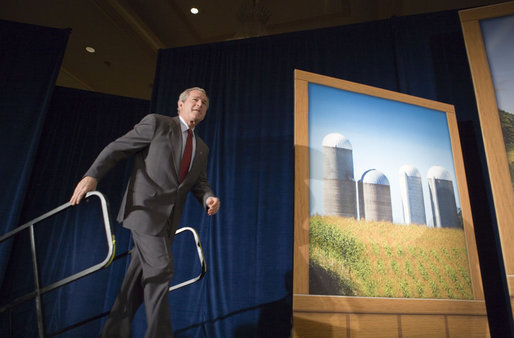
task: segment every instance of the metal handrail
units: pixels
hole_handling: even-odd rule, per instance
[[[35,290],[15,299],[8,304],[0,307],[0,313],[10,310],[22,303],[31,299],[35,298],[37,315],[39,337],[44,337],[44,325],[43,321],[41,296],[46,293],[65,285],[73,281],[86,276],[109,265],[114,257],[115,239],[111,232],[111,227],[108,209],[108,204],[103,194],[97,191],[93,191],[86,194],[86,199],[92,196],[96,196],[100,199],[107,243],[108,247],[108,251],[104,260],[97,264],[43,287],[40,286],[35,239],[34,226],[41,221],[67,209],[73,205],[69,202],[64,204],[28,222],[0,237],[0,243],[14,236],[24,230],[28,229],[30,237],[30,241],[34,278]]]
[[[193,283],[201,279],[206,275],[207,269],[201,245],[198,234],[193,228],[189,227],[183,227],[178,229],[175,234],[178,234],[184,231],[190,231],[194,237],[195,242],[199,260],[202,268],[202,272],[198,276],[177,284],[169,287],[169,292]]]
[[[202,271],[199,275],[195,277],[180,283],[170,286],[168,292],[170,292],[179,288],[186,286],[202,279],[205,275],[207,270],[202,248],[197,231],[190,227],[183,227],[178,229],[175,234],[179,234],[185,231],[191,232],[194,238],[198,255],[201,266]],[[104,312],[76,323],[52,333],[48,334],[47,333],[47,337],[52,337],[57,336],[71,330],[108,315],[111,312],[109,311]],[[114,259],[120,258],[130,254],[132,250],[127,251],[127,252],[117,255]]]
[[[20,232],[27,229],[29,230],[33,269],[35,282],[35,290],[17,298],[0,308],[0,313],[10,310],[22,303],[35,298],[39,337],[45,337],[44,322],[42,312],[42,305],[41,296],[46,293],[84,277],[108,266],[113,260],[131,253],[129,251],[115,257],[115,237],[111,231],[111,226],[107,201],[103,194],[97,191],[87,192],[86,199],[96,195],[100,200],[108,248],[107,254],[104,260],[97,264],[62,279],[58,281],[42,287],[40,285],[35,241],[34,226],[43,220],[67,209],[73,205],[68,202],[28,222],[0,237],[0,243],[14,236]],[[175,232],[178,234],[188,230],[193,235],[201,268],[201,272],[198,276],[169,287],[169,292],[193,283],[203,278],[206,273],[206,265],[200,240],[197,232],[192,227],[182,227]],[[92,319],[100,318],[110,313],[106,312]],[[91,320],[87,320],[80,323],[83,324]],[[78,325],[73,325],[68,328],[76,327]],[[66,329],[60,331],[63,333]]]
[[[195,277],[180,283],[170,286],[168,292],[170,292],[179,288],[186,286],[202,279],[205,275],[207,270],[202,248],[197,231],[190,227],[183,227],[178,229],[175,234],[179,234],[185,231],[191,232],[194,238],[199,259],[201,266],[202,271],[199,275]],[[108,315],[111,311],[107,311],[91,317],[49,334],[47,334],[47,337],[52,337],[57,336],[71,330]],[[118,255],[113,259],[117,259],[131,254],[132,250],[126,252]]]

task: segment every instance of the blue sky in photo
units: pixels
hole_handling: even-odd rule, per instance
[[[399,171],[402,166],[407,164],[415,166],[421,174],[427,222],[428,226],[433,226],[432,214],[426,176],[431,166],[442,166],[447,170],[452,178],[458,209],[460,204],[446,113],[413,105],[310,83],[309,88],[309,162],[310,215],[323,214],[323,177],[322,140],[328,133],[340,133],[352,143],[355,181],[359,180],[364,172],[369,169],[377,169],[386,175],[390,184],[394,223],[403,223],[403,215],[399,179]]]
[[[480,21],[485,46],[495,89],[498,107],[507,112],[514,114],[514,15],[484,20]]]

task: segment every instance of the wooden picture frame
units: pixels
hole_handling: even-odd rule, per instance
[[[469,62],[472,75],[480,121],[495,210],[511,302],[514,305],[514,244],[514,198],[513,187],[514,177],[510,174],[514,163],[512,157],[510,167],[502,125],[497,98],[498,93],[492,78],[491,67],[495,66],[496,59],[490,59],[486,47],[488,37],[484,33],[482,24],[487,24],[492,20],[509,20],[514,23],[514,1],[501,4],[465,10],[459,12]],[[514,91],[511,86],[509,92],[504,94],[513,97]],[[511,33],[510,38],[512,46],[514,42],[514,37]],[[512,73],[513,67],[508,70]],[[513,25],[510,31],[514,31]],[[511,115],[514,111],[509,111]]]
[[[298,337],[345,336],[354,331],[367,334],[380,334],[384,336],[407,336],[421,331],[436,334],[450,332],[473,332],[472,336],[478,334],[482,336],[488,334],[488,328],[483,291],[466,180],[454,107],[450,105],[308,72],[295,69],[295,179],[293,305],[293,335]],[[447,123],[460,201],[473,295],[470,299],[445,299],[347,296],[310,294],[309,287],[309,245],[310,197],[311,192],[310,183],[309,105],[310,89],[312,85],[327,87],[342,91],[404,104],[409,106],[436,111],[445,115]]]

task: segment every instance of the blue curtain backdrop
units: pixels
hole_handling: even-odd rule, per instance
[[[464,139],[463,147],[472,201],[488,308],[497,310],[489,318],[492,334],[512,334],[512,323],[492,213],[487,200],[489,191],[475,101],[457,12],[444,12],[326,29],[160,51],[151,106],[144,101],[60,88],[56,88],[42,132],[34,167],[23,209],[20,224],[68,200],[74,186],[101,149],[109,142],[127,131],[149,111],[175,116],[177,97],[185,87],[203,86],[211,97],[211,107],[197,131],[211,148],[208,171],[212,186],[222,200],[222,210],[214,218],[205,215],[194,198],[189,200],[181,224],[198,229],[206,257],[208,272],[202,281],[170,293],[175,337],[289,337],[291,321],[294,177],[294,97],[293,74],[295,68],[414,95],[455,105],[460,128]],[[95,203],[91,202],[73,208],[60,219],[50,220],[38,230],[42,280],[49,283],[100,259],[105,251]],[[43,297],[47,333],[55,332],[110,309],[120,285],[128,259],[118,259],[108,268]],[[27,240],[21,235],[15,246],[1,291],[1,299],[25,292],[30,286],[28,257],[20,248]],[[116,213],[131,163],[124,163],[103,179],[99,188],[110,200],[112,214]],[[176,283],[196,273],[190,240],[181,236],[174,243]],[[34,337],[37,333],[31,304],[24,304],[13,313],[15,336]],[[100,318],[58,336],[89,337],[98,334],[104,319]],[[115,224],[119,253],[131,246],[128,231]],[[139,311],[133,323],[134,337],[142,337],[146,326],[143,311]]]
[[[2,191],[0,198],[0,234],[4,234],[17,226],[28,183],[33,167],[33,163],[46,114],[48,104],[62,60],[70,30],[53,29],[0,20],[0,138],[2,143],[3,163],[0,167],[0,184]],[[3,279],[11,244],[7,243],[0,247],[0,285]]]

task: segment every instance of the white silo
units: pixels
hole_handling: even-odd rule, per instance
[[[323,161],[324,183],[324,209],[325,215],[332,215],[356,218],[356,191],[353,166],[353,153],[352,146],[349,140],[341,134],[335,133],[330,133],[323,138],[322,145]]]
[[[411,165],[404,165],[399,169],[400,187],[401,197],[403,209],[404,221],[407,224],[426,224],[426,217],[423,192],[421,176],[417,168]]]
[[[443,227],[452,228],[457,228],[461,226],[459,223],[455,198],[452,180],[447,170],[440,166],[434,166],[429,169],[427,176],[432,209],[434,226],[439,228]]]
[[[359,205],[360,219],[364,219],[368,221],[387,221],[392,222],[392,207],[390,189],[390,185],[387,177],[382,172],[375,169],[370,169],[364,173],[358,183],[359,189]]]

